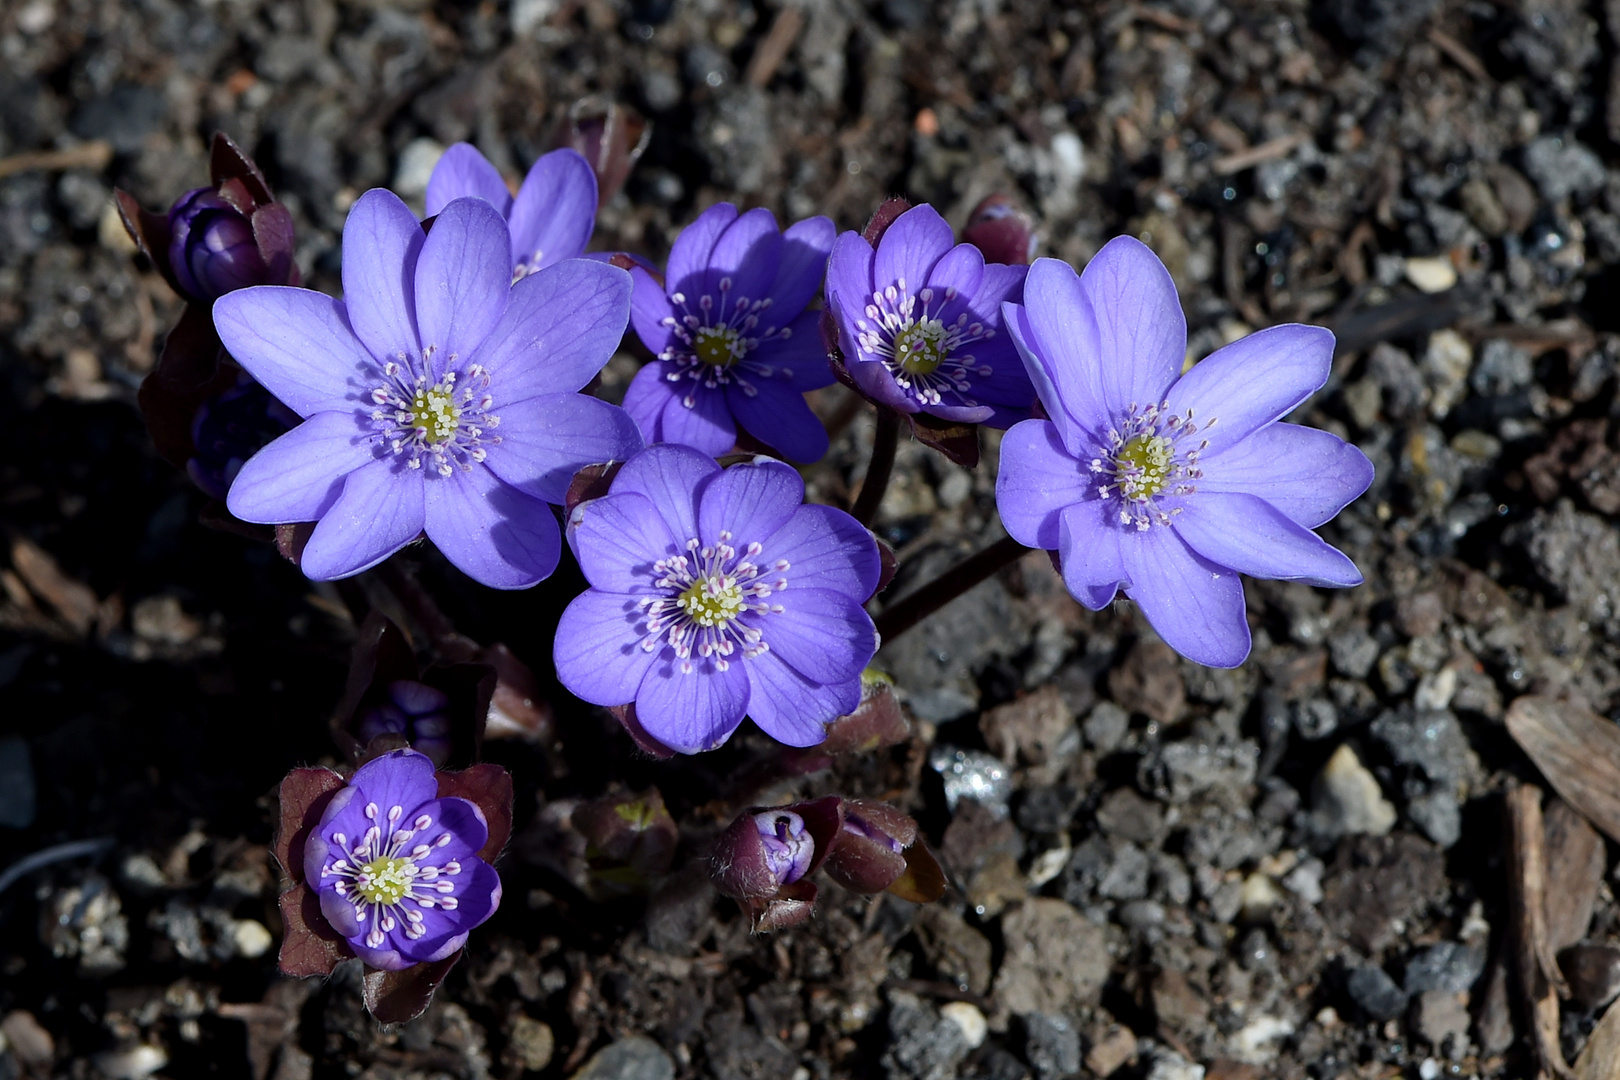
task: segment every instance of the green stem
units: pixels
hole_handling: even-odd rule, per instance
[[[883,610],[874,620],[882,641],[887,643],[1017,559],[1030,549],[1009,537],[1005,537],[950,568],[931,581],[907,594],[904,598]]]

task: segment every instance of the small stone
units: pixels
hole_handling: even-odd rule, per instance
[[[1041,897],[1027,901],[1002,917],[1002,933],[1005,949],[1003,962],[994,984],[994,997],[1001,1007],[1014,1015],[1035,1012],[1063,1014],[1080,1005],[1095,1005],[1113,964],[1103,931],[1062,900]]]
[[[992,973],[992,945],[983,933],[966,923],[962,916],[947,908],[936,904],[922,907],[913,926],[922,945],[924,955],[933,966],[939,977],[975,994],[982,995],[988,990]]]
[[[1466,1034],[1470,1020],[1468,1009],[1468,994],[1443,990],[1431,990],[1418,996],[1412,1007],[1411,1021],[1415,1032],[1432,1046],[1441,1048],[1449,1038]]]
[[[1506,395],[1530,384],[1535,376],[1529,353],[1511,342],[1496,337],[1483,343],[1478,360],[1469,377],[1470,384],[1476,393],[1486,398]]]
[[[1570,987],[1572,1002],[1583,1010],[1594,1011],[1607,1004],[1620,994],[1620,948],[1604,944],[1581,943],[1564,950],[1557,956],[1559,966]]]
[[[948,808],[954,812],[962,799],[969,799],[988,809],[1000,819],[1008,815],[1007,801],[1011,794],[1012,784],[1008,769],[997,757],[978,751],[961,749],[944,744],[937,744],[930,753],[929,764],[941,777]]]
[[[1340,745],[1319,775],[1315,784],[1311,822],[1314,831],[1327,838],[1363,833],[1377,836],[1388,834],[1397,817],[1395,807],[1384,798],[1376,778],[1365,768],[1350,745]]]
[[[1341,674],[1352,679],[1363,679],[1370,673],[1379,656],[1379,645],[1365,630],[1351,629],[1335,635],[1327,643],[1334,668]]]
[[[987,747],[1007,765],[1043,766],[1051,759],[1063,737],[1073,726],[1074,720],[1057,685],[1047,684],[1027,696],[986,711],[981,716],[979,725]]]
[[[1192,985],[1186,973],[1176,968],[1166,967],[1154,977],[1151,992],[1151,998],[1154,1014],[1161,1029],[1191,1033],[1202,1027],[1207,1020],[1210,1008],[1207,994]]]
[[[1448,258],[1410,258],[1405,261],[1404,272],[1406,279],[1422,292],[1431,294],[1445,291],[1451,288],[1457,283],[1458,277],[1455,267]]]
[[[1122,663],[1112,669],[1108,682],[1111,697],[1128,712],[1144,714],[1150,720],[1163,726],[1173,725],[1185,715],[1187,707],[1186,690],[1180,671],[1180,658],[1170,646],[1159,640],[1145,640],[1137,643]]]
[[[1467,992],[1483,973],[1486,960],[1485,949],[1451,941],[1444,941],[1416,953],[1408,962],[1403,980],[1404,991],[1409,995],[1421,994],[1433,990],[1443,990],[1453,993]]]
[[[1318,741],[1331,735],[1339,726],[1338,709],[1329,701],[1318,696],[1294,703],[1291,710],[1293,728],[1306,741]]]
[[[1443,418],[1468,395],[1467,378],[1473,362],[1473,350],[1471,344],[1456,331],[1448,328],[1434,333],[1430,337],[1420,363],[1420,369],[1430,389],[1430,414],[1437,419]]]
[[[954,1024],[960,1029],[969,1049],[975,1049],[982,1045],[988,1033],[988,1022],[982,1012],[973,1004],[966,1002],[950,1002],[940,1007],[941,1017]]]
[[[1574,140],[1556,136],[1544,136],[1533,140],[1524,152],[1524,167],[1549,202],[1557,202],[1571,195],[1589,195],[1602,189],[1608,179],[1602,159],[1591,149]]]
[[[1156,1050],[1152,1065],[1144,1080],[1204,1080],[1206,1071],[1204,1066],[1190,1062],[1179,1054],[1167,1048],[1162,1047]]]
[[[392,185],[393,190],[403,199],[412,201],[424,198],[432,172],[445,152],[445,147],[436,140],[425,136],[412,139],[400,153]]]
[[[1078,1031],[1066,1017],[1033,1012],[1023,1017],[1025,1033],[1025,1058],[1043,1080],[1072,1077],[1078,1075],[1081,1065],[1081,1045]]]
[[[1364,1014],[1377,1021],[1386,1021],[1399,1016],[1406,1007],[1408,997],[1381,967],[1365,966],[1352,969],[1346,983],[1346,988],[1351,999]]]
[[[1139,843],[1149,843],[1157,836],[1163,825],[1164,813],[1160,805],[1143,797],[1132,788],[1120,787],[1109,793],[1098,806],[1094,819],[1102,833],[1124,840]]]
[[[1459,201],[1471,220],[1486,237],[1493,239],[1501,237],[1509,230],[1509,221],[1505,210],[1491,185],[1483,177],[1474,177],[1463,184],[1458,192]]]
[[[1112,702],[1104,701],[1096,704],[1082,725],[1082,732],[1088,745],[1101,754],[1108,754],[1117,748],[1125,738],[1129,728],[1129,714]]]
[[[1131,1030],[1119,1024],[1114,1024],[1093,1041],[1084,1061],[1085,1067],[1097,1076],[1103,1078],[1110,1076],[1136,1057],[1137,1049],[1137,1038]]]
[[[1283,900],[1283,894],[1271,877],[1263,873],[1255,872],[1250,874],[1244,879],[1242,887],[1241,914],[1245,921],[1257,922],[1268,918],[1273,908]]]
[[[893,990],[888,994],[890,1005],[888,1021],[891,1039],[882,1059],[890,1080],[937,1080],[956,1075],[956,1067],[970,1050],[967,1033],[957,1020],[947,1018],[922,999],[905,991]]]
[[[55,1048],[53,1038],[31,1013],[21,1010],[8,1013],[0,1023],[0,1034],[16,1056],[23,1064],[40,1069],[42,1076],[46,1070],[40,1067],[48,1066],[54,1059]]]
[[[1260,1015],[1251,1020],[1230,1038],[1230,1049],[1239,1062],[1250,1065],[1266,1064],[1277,1056],[1277,1042],[1295,1032],[1294,1024],[1285,1018],[1268,1015]]]
[[[674,1080],[676,1072],[674,1060],[659,1044],[646,1037],[632,1036],[610,1044],[599,1051],[573,1076],[573,1080]]]
[[[149,1044],[138,1044],[127,1049],[107,1052],[96,1056],[94,1062],[97,1069],[109,1080],[143,1080],[168,1064],[168,1055],[162,1048]]]
[[[514,1063],[529,1071],[540,1071],[545,1069],[553,1057],[555,1046],[554,1034],[549,1026],[524,1014],[518,1014],[510,1024],[507,1056]]]
[[[248,958],[256,958],[265,954],[274,942],[273,936],[263,924],[254,919],[237,920],[233,928],[233,942],[236,954]]]

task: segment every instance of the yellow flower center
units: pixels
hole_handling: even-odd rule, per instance
[[[446,382],[436,386],[418,389],[411,401],[410,409],[413,426],[424,431],[426,440],[430,444],[447,443],[458,429],[462,410],[455,403],[453,391]]]
[[[391,906],[398,903],[411,887],[413,863],[407,859],[381,856],[362,865],[352,890],[369,903]]]
[[[676,605],[699,627],[715,627],[727,624],[745,607],[742,589],[736,584],[718,585],[709,579],[699,579],[681,593],[676,600]]]
[[[924,319],[901,331],[894,339],[894,355],[903,371],[912,375],[931,375],[946,357],[944,346],[948,331],[938,319]]]
[[[741,358],[746,350],[740,344],[741,335],[735,330],[727,326],[708,326],[695,331],[692,343],[693,351],[699,361],[706,365],[723,369],[729,368]]]
[[[1127,441],[1115,457],[1115,474],[1119,479],[1124,497],[1144,501],[1158,494],[1165,486],[1169,475],[1172,458],[1171,440],[1161,436],[1140,434]]]

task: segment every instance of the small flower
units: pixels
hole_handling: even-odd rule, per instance
[[[484,812],[466,798],[439,798],[433,765],[426,756],[413,750],[395,750],[362,766],[326,807],[304,850],[304,877],[317,896],[322,914],[365,963],[387,971],[444,959],[463,946],[470,930],[492,916],[501,899],[501,879],[478,854],[490,834]]]
[[[736,899],[764,900],[774,896],[784,887],[805,878],[817,861],[817,844],[803,817],[788,807],[754,810],[739,816],[721,836],[711,854],[711,877],[720,891]]]
[[[1084,606],[1098,611],[1123,588],[1166,642],[1192,660],[1215,667],[1237,666],[1247,657],[1251,642],[1239,573],[1340,588],[1363,580],[1352,561],[1312,533],[1370,485],[1373,467],[1361,452],[1332,434],[1278,421],[1323,385],[1330,371],[1334,337],[1324,328],[1293,324],[1263,330],[1217,351],[1182,375],[1186,338],[1184,317],[1170,276],[1154,254],[1136,239],[1120,236],[1105,246],[1080,274],[1056,259],[1040,259],[1031,268],[1022,305],[1008,303],[1005,319],[1051,420],[1028,420],[1009,431],[1002,444],[996,501],[1008,533],[1022,544],[1058,552],[1066,587]]]
[[[348,576],[375,565],[425,531],[449,560],[472,578],[496,588],[526,588],[551,574],[560,554],[560,535],[548,502],[561,504],[574,472],[584,464],[625,458],[641,444],[633,421],[619,408],[576,392],[600,370],[619,343],[628,314],[629,276],[605,263],[569,259],[511,283],[508,232],[497,211],[480,199],[457,199],[442,210],[429,236],[395,195],[376,189],[358,199],[345,225],[342,302],[305,289],[260,287],[227,294],[213,308],[218,333],[243,367],[305,420],[245,463],[230,490],[227,506],[240,519],[269,524],[318,521],[301,556],[303,572],[317,580]]]
[[[627,390],[624,404],[651,442],[681,443],[718,457],[736,444],[738,427],[791,460],[818,461],[828,449],[828,435],[804,399],[802,392],[829,385],[833,379],[817,330],[819,313],[805,310],[819,289],[836,229],[827,217],[808,218],[780,231],[771,212],[761,207],[741,214],[728,202],[710,207],[675,239],[663,284],[643,268],[633,269],[632,322],[639,337],[658,359],[640,370]]]
[[[633,702],[640,726],[654,739],[677,752],[694,753],[721,745],[748,714],[767,734],[791,746],[810,746],[824,740],[826,725],[859,705],[862,672],[878,647],[873,623],[862,607],[880,579],[879,555],[872,535],[842,511],[819,505],[801,505],[805,488],[795,469],[767,458],[722,470],[712,459],[686,446],[650,447],[625,463],[605,496],[577,505],[569,520],[569,541],[591,588],[568,605],[555,636],[554,661],[563,686],[586,701],[611,707]]]
[[[243,373],[237,371],[237,385],[197,406],[190,431],[196,454],[185,462],[186,472],[196,485],[211,497],[223,500],[242,465],[262,447],[298,424],[300,418]]]
[[[828,264],[827,297],[847,373],[866,396],[901,413],[925,412],[949,421],[1003,427],[1029,416],[1036,395],[1012,345],[1001,331],[1001,302],[1021,299],[1026,267],[988,263],[973,244],[955,244],[951,228],[931,206],[919,205],[904,212],[883,233],[875,248],[857,232],[846,232],[837,239]]]
[[[452,749],[449,696],[439,689],[411,680],[394,680],[387,685],[385,699],[365,711],[356,723],[356,733],[361,743],[368,744],[379,735],[392,734],[403,736],[413,748],[428,756],[436,766],[444,766]]]
[[[533,163],[514,199],[496,168],[474,146],[460,141],[447,149],[431,173],[426,191],[425,208],[429,218],[439,214],[456,199],[475,196],[491,204],[506,219],[510,232],[514,282],[536,271],[583,254],[593,232],[597,207],[597,180],[590,166],[578,152],[564,148],[543,155]]]

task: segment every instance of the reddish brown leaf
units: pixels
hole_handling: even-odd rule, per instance
[[[278,961],[280,969],[284,974],[295,977],[326,976],[342,961],[355,955],[345,941],[326,921],[314,893],[302,883],[280,894],[279,904],[284,930]]]
[[[631,170],[648,145],[651,135],[649,124],[635,109],[615,101],[605,95],[595,94],[580,99],[573,103],[559,122],[553,136],[553,145],[560,147],[570,147],[584,156],[596,175],[598,187],[598,206],[607,203],[621,190]]]
[[[634,702],[625,705],[608,707],[607,711],[618,720],[635,743],[641,750],[658,759],[663,760],[674,756],[675,751],[652,736],[642,727],[636,714]]]
[[[253,159],[246,154],[224,132],[215,132],[211,147],[209,168],[211,181],[216,185],[222,185],[231,179],[239,182],[252,202],[250,207],[271,203],[273,198],[266,180]]]
[[[300,564],[303,551],[314,531],[315,523],[280,524],[275,526],[275,545],[282,557],[296,565]]]
[[[336,791],[345,786],[344,778],[330,769],[319,767],[293,769],[282,781],[279,788],[279,822],[272,850],[287,879],[295,883],[303,882],[304,849],[307,840]]]
[[[125,228],[137,246],[176,294],[185,297],[172,273],[168,255],[172,234],[167,215],[154,214],[144,210],[134,196],[121,190],[115,190],[115,197]]]
[[[364,749],[353,729],[357,714],[374,686],[383,686],[395,680],[416,680],[419,673],[414,651],[404,632],[385,616],[374,610],[368,614],[360,626],[351,656],[344,692],[333,714],[330,724],[332,736],[342,752],[353,762],[358,762]]]
[[[461,797],[473,802],[484,813],[489,829],[488,841],[476,854],[487,862],[493,863],[509,839],[512,831],[514,791],[511,775],[499,765],[484,763],[461,771],[437,773],[439,797]]]
[[[897,557],[892,547],[883,539],[874,535],[880,556],[880,576],[879,580],[871,596],[876,596],[884,591],[892,581],[897,569]]]
[[[576,472],[565,495],[565,513],[571,516],[575,507],[581,503],[608,494],[612,481],[622,466],[622,461],[588,465]]]
[[[494,669],[497,679],[486,717],[485,738],[520,737],[542,745],[549,744],[554,736],[554,717],[550,705],[540,694],[538,683],[531,669],[514,655],[504,644],[497,642],[484,649],[479,655],[480,661]]]
[[[912,204],[902,197],[894,196],[884,201],[873,214],[864,228],[861,235],[875,250],[883,235],[899,216],[912,208]]]
[[[398,971],[385,971],[368,968],[363,978],[364,998],[367,1009],[378,1022],[386,1024],[402,1023],[415,1019],[427,1009],[437,989],[465,950],[459,950],[446,959],[431,963],[420,964]]]
[[[239,372],[235,365],[226,361],[208,309],[189,303],[168,335],[158,361],[142,383],[136,398],[154,445],[163,458],[182,470],[195,452],[191,428],[200,404],[236,384]]]
[[[845,800],[841,796],[832,795],[790,806],[786,808],[800,816],[815,843],[814,856],[803,877],[807,878],[817,871],[830,854],[844,823]],[[769,808],[756,808],[757,813]]]
[[[980,457],[977,427],[943,420],[924,413],[908,414],[914,438],[941,453],[955,463],[970,469],[976,467]]]
[[[942,869],[923,841],[919,841],[903,851],[907,865],[906,871],[888,887],[887,891],[903,899],[917,903],[929,903],[937,900],[944,894],[946,883]]]
[[[817,886],[805,878],[785,887],[773,897],[760,901],[743,901],[740,905],[749,914],[755,931],[762,934],[791,927],[803,922],[811,916],[818,893]]]

